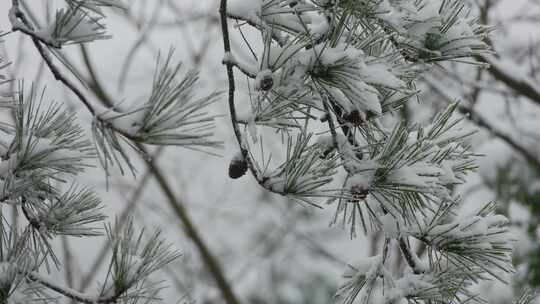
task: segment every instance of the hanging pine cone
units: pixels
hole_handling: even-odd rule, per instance
[[[365,186],[356,185],[354,186],[352,186],[350,190],[352,196],[355,201],[362,200],[366,199],[366,198],[369,193],[369,188],[363,187]]]
[[[342,117],[343,120],[352,124],[356,126],[358,126],[364,123],[365,121],[365,115],[359,111],[355,109],[350,112],[344,114]]]
[[[272,76],[267,77],[263,78],[260,84],[260,89],[264,91],[268,91],[268,90],[272,89],[272,88],[274,84]]]
[[[256,77],[255,82],[255,89],[257,90],[268,91],[273,88],[274,83],[273,78],[272,71],[268,69],[259,72]]]
[[[244,175],[247,171],[248,167],[247,163],[243,157],[236,157],[231,160],[228,173],[229,173],[229,177],[233,179],[237,179]]]

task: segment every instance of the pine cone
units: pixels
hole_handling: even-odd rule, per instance
[[[248,168],[247,163],[244,158],[240,159],[236,158],[232,160],[231,160],[228,173],[229,173],[229,177],[233,179],[237,179],[244,175],[246,172]]]
[[[271,74],[269,75],[265,75],[261,80],[259,89],[264,91],[268,91],[273,88],[274,83],[272,75]]]
[[[358,200],[362,200],[366,199],[366,198],[369,193],[369,189],[362,186],[356,185],[351,187],[350,191],[354,200],[356,201]]]
[[[359,111],[357,110],[352,110],[351,112],[347,113],[346,113],[342,116],[343,120],[352,124],[355,126],[358,126],[364,123],[365,121],[365,115]]]

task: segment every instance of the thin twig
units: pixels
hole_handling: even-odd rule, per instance
[[[464,114],[467,119],[486,130],[494,136],[502,140],[518,152],[531,164],[540,169],[540,160],[531,152],[516,141],[509,135],[505,134],[497,129],[493,126],[485,119],[478,113],[472,109],[465,106],[459,103],[457,106],[458,111],[462,114]],[[453,98],[448,95],[439,84],[429,78],[425,78],[427,84],[439,95],[444,98],[448,101],[453,101]]]
[[[490,66],[488,70],[493,77],[507,86],[519,94],[526,97],[535,104],[540,105],[540,89],[529,82],[523,79],[518,78],[513,76],[509,74],[496,63],[494,59],[486,56],[478,56],[478,60],[490,64]]]
[[[262,187],[270,191],[272,190],[264,185],[265,180],[259,178],[257,170],[254,163],[249,154],[248,150],[245,146],[237,117],[235,102],[235,81],[233,69],[233,64],[229,59],[223,62],[226,66],[228,81],[228,102],[232,127],[243,157],[248,166],[253,176]],[[220,15],[224,49],[226,56],[231,54],[231,49],[227,18],[227,0],[221,0],[219,9]]]

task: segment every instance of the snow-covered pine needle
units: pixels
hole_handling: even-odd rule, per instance
[[[148,280],[149,276],[158,270],[180,257],[180,253],[172,249],[171,245],[166,243],[162,238],[159,230],[154,231],[151,235],[147,235],[143,229],[136,233],[132,218],[130,219],[120,227],[117,222],[115,228],[110,225],[106,227],[107,233],[111,243],[112,255],[110,267],[106,279],[100,292],[101,296],[113,296],[117,299],[128,302],[149,299],[156,299],[157,292],[163,287],[159,284],[153,283]]]
[[[54,23],[36,32],[36,34],[53,47],[59,48],[64,45],[71,44],[77,44],[89,42],[97,40],[108,39],[112,36],[106,34],[106,26],[101,22],[102,18],[98,16],[94,16],[81,8],[82,4],[77,5],[79,6],[72,6],[68,8],[57,10]]]
[[[189,149],[201,150],[220,149],[223,143],[215,138],[214,129],[214,121],[217,116],[208,113],[208,107],[219,99],[220,93],[215,92],[203,97],[197,97],[196,84],[198,77],[195,71],[188,72],[184,77],[180,78],[181,63],[172,65],[173,52],[172,48],[163,62],[158,58],[150,95],[145,103],[130,110],[122,112],[112,109],[101,109],[94,120],[93,127],[94,142],[102,165],[107,172],[116,164],[123,175],[125,164],[134,175],[135,169],[130,159],[128,146],[138,151],[135,143],[140,143],[163,146],[167,145],[183,147]]]
[[[335,171],[339,165],[338,160],[338,156],[323,156],[319,145],[310,145],[311,134],[303,135],[301,134],[295,139],[289,136],[286,147],[286,158],[276,171],[267,173],[260,178],[265,188],[271,191],[312,205],[316,205],[311,199],[316,198],[325,197],[329,195],[337,195],[339,191],[324,188],[332,182]]]

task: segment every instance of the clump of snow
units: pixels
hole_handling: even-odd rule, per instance
[[[115,109],[101,107],[97,107],[98,109],[97,114],[99,119],[110,122],[114,128],[132,136],[136,136],[138,132],[141,128],[143,126],[143,122],[147,115],[149,107],[140,107],[133,111],[124,113],[116,111]]]
[[[377,167],[376,163],[371,161],[358,161],[355,169],[359,169],[359,167],[364,167],[357,172],[350,175],[345,186],[355,197],[361,198],[365,198],[371,187],[373,182],[375,171]]]
[[[304,67],[306,73],[317,79],[320,78],[319,82],[323,85],[328,93],[341,107],[347,111],[358,110],[364,112],[371,112],[378,115],[382,113],[378,90],[374,87],[365,82],[376,67],[370,69],[366,67],[365,59],[365,55],[362,50],[351,47],[345,44],[340,44],[335,47],[329,47],[323,44],[314,46],[312,50],[308,50],[298,53],[295,58],[299,65]],[[327,83],[327,78],[331,78],[333,83]],[[377,77],[376,80],[384,81]],[[381,72],[380,76],[386,73]],[[390,84],[393,81],[386,81]]]
[[[264,184],[267,189],[275,193],[286,194],[287,192],[287,188],[286,190],[287,185],[287,181],[284,177],[278,176],[273,176],[267,178]]]
[[[367,64],[361,68],[362,77],[367,83],[379,85],[394,89],[401,89],[405,87],[405,83],[401,79],[397,78],[395,74],[387,67],[381,63],[374,63],[372,64]]]
[[[429,290],[435,288],[435,287],[432,283],[425,281],[425,275],[406,274],[401,278],[395,281],[395,286],[387,291],[385,295],[387,303],[393,303],[398,300],[402,299],[408,296],[418,295],[422,291]]]
[[[323,150],[327,150],[333,148],[333,136],[331,135],[322,135],[317,138],[317,143]],[[342,134],[338,134],[341,136],[342,136]]]
[[[226,52],[223,57],[222,62],[225,64],[231,64],[237,67],[249,75],[257,75],[258,71],[257,66],[254,64],[245,62],[236,58],[231,52]]]
[[[382,261],[382,255],[376,255],[371,257],[361,258],[355,262],[344,272],[343,277],[350,277],[358,275],[365,275],[373,272],[378,269]]]
[[[423,188],[428,188],[433,186],[439,181],[438,177],[441,176],[441,169],[434,165],[423,162],[418,162],[418,163],[410,165],[403,166],[394,170],[387,176],[387,180],[393,182],[401,184]]]
[[[325,36],[328,32],[330,27],[327,17],[321,14],[316,13],[318,14],[311,14],[310,17],[311,21],[308,26],[309,26],[310,32],[314,37],[314,39],[318,39]]]
[[[256,120],[256,115],[252,112],[254,111],[246,111],[246,112],[238,114],[236,118],[238,121],[243,123],[247,126],[247,130],[253,142],[257,142],[258,140],[258,134]]]
[[[432,235],[441,240],[440,236],[444,235],[444,239],[448,241],[456,240],[463,243],[463,245],[469,248],[492,249],[494,245],[500,246],[501,242],[506,243],[508,240],[507,229],[503,226],[507,223],[507,219],[503,216],[499,215],[489,215],[487,216],[472,216],[459,218],[450,223],[438,225],[429,230],[429,234]]]
[[[441,163],[441,175],[439,176],[439,180],[445,184],[449,185],[450,184],[460,183],[459,182],[459,180],[454,173],[452,166],[452,162],[447,160],[446,160]]]

